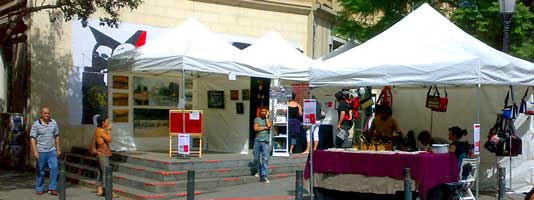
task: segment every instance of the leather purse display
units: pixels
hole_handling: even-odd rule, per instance
[[[391,108],[393,103],[393,99],[392,90],[391,86],[384,86],[384,87],[378,97],[377,104],[378,105],[383,105],[387,106]]]
[[[433,109],[439,109],[439,104],[440,106],[439,100],[440,102],[440,95],[437,86],[436,87],[432,86],[431,85],[427,92],[426,105],[424,105],[428,108]],[[432,95],[431,93],[433,88],[435,88],[435,89]]]

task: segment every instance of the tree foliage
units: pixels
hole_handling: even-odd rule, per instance
[[[74,19],[81,20],[83,25],[86,26],[88,18],[97,11],[103,11],[106,15],[100,18],[101,25],[106,25],[112,27],[117,27],[120,16],[119,14],[122,9],[126,9],[135,10],[142,2],[142,0],[57,0],[55,3],[47,4],[42,3],[38,5],[24,9],[18,13],[23,16],[35,12],[46,10],[48,11],[51,21],[53,22],[61,20],[70,21]]]
[[[502,21],[500,17],[498,1],[478,0],[392,0],[338,0],[344,9],[338,14],[338,23],[336,29],[336,33],[347,38],[356,39],[362,42],[367,40],[382,32],[400,20],[411,12],[412,8],[416,8],[423,3],[428,3],[450,18],[451,21],[468,33],[489,45],[497,49],[502,49],[502,34],[503,30]],[[534,61],[534,0],[517,1],[516,12],[514,16],[511,28],[510,45],[511,54],[527,60]]]

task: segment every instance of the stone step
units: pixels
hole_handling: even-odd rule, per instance
[[[129,199],[142,200],[150,200],[157,199],[161,200],[174,199],[186,199],[187,195],[187,191],[178,191],[163,193],[155,193],[137,189],[116,183],[113,183],[113,191],[121,197],[125,197]],[[96,190],[96,186],[94,180],[89,178],[74,174],[68,173],[67,175],[68,181],[87,187],[91,188]],[[203,191],[195,191],[195,196],[208,193]],[[95,200],[99,198],[95,196]]]
[[[128,153],[114,153],[111,159],[111,163],[116,165],[124,163],[169,171],[182,171],[190,169],[200,170],[201,169],[213,169],[236,168],[254,167],[254,163],[251,156],[245,156],[239,155],[239,158],[231,158],[226,160],[212,159],[205,159],[178,160],[175,158],[156,160],[133,155],[125,155]],[[292,155],[289,157],[270,157],[269,163],[273,165],[282,165],[301,164],[305,163],[307,159],[307,155]],[[66,153],[67,161],[80,161],[85,163],[89,163],[94,166],[98,164],[94,156],[88,156],[84,154],[76,153]]]
[[[167,181],[161,182],[139,177],[121,173],[117,172],[113,174],[114,178],[113,180],[115,184],[116,183],[141,190],[156,193],[165,193],[175,191],[181,191],[186,190],[187,186],[187,181]],[[203,179],[195,179],[195,190],[212,190],[218,188],[236,185],[243,184],[258,182],[260,178],[253,176],[238,176],[234,177],[219,178]],[[269,175],[269,179],[273,179],[284,178],[295,175],[295,173],[287,174],[289,173],[281,173],[277,174],[273,174]]]
[[[121,163],[116,166],[116,171],[127,174],[146,178],[153,179],[160,181],[178,181],[187,179],[187,171],[168,171],[135,165]],[[230,168],[208,169],[195,170],[195,175],[196,179],[216,178],[220,178],[242,176],[249,176],[255,174],[257,170],[255,167],[242,167],[240,168]],[[281,173],[293,173],[297,170],[304,169],[304,164],[298,164],[287,165],[269,165],[270,173],[274,174]]]
[[[82,164],[73,163],[69,162],[65,162],[67,172],[83,176],[90,178],[96,178],[100,172],[98,168]]]
[[[120,163],[112,162],[114,171],[150,179],[161,181],[177,181],[186,179],[186,170],[180,171],[169,171],[125,163]],[[239,176],[245,176],[254,174],[256,171],[255,167],[249,166],[250,167],[232,168],[206,169],[195,170],[197,179],[210,178],[232,177]],[[97,176],[99,172],[96,161],[92,157],[84,158],[95,162],[80,164],[67,160],[66,165],[69,172],[82,175],[93,178]],[[271,173],[291,173],[297,170],[304,168],[304,164],[298,163],[292,163],[289,165],[277,165],[271,164],[269,167]]]

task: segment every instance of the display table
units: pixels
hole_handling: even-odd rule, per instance
[[[456,158],[453,154],[448,153],[444,154],[437,154],[425,152],[416,153],[406,152],[369,152],[364,151],[346,152],[323,150],[318,150],[313,153],[313,169],[318,178],[336,175],[352,174],[361,175],[369,177],[382,177],[403,180],[403,168],[410,168],[411,176],[418,186],[418,190],[422,197],[426,197],[428,190],[443,183],[454,182],[458,181],[459,177],[459,171]],[[348,183],[338,183],[330,181],[323,181],[320,180],[313,183],[333,184],[332,183],[344,185]],[[305,179],[309,179],[309,163],[306,164]],[[335,188],[327,185],[324,188]],[[355,180],[352,184],[359,184]],[[366,191],[353,191],[356,192],[368,192]],[[322,185],[314,185],[318,188]]]

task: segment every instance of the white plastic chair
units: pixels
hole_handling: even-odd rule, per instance
[[[467,200],[475,200],[475,197],[471,191],[471,186],[472,188],[476,180],[478,167],[476,158],[464,158],[462,162],[462,166],[460,169],[460,179],[457,183],[453,183],[449,184],[448,185],[454,188],[453,194],[452,195],[452,199]],[[462,180],[462,178],[464,167],[464,166],[469,165],[467,164],[471,165],[472,169]]]

